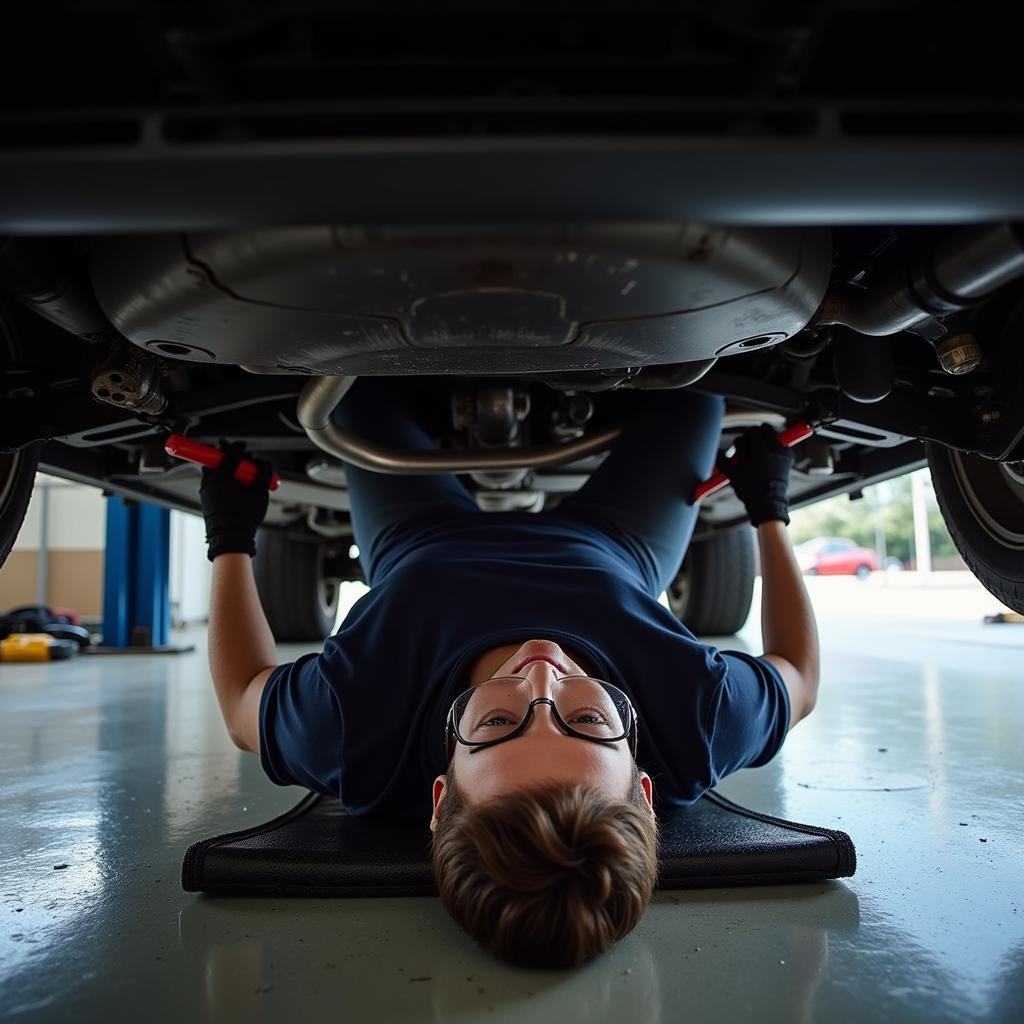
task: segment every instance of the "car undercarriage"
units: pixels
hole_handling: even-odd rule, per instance
[[[789,491],[795,508],[929,464],[947,524],[968,564],[999,600],[1024,611],[1024,149],[1019,81],[983,80],[967,95],[921,95],[907,53],[860,96],[837,92],[829,74],[853,59],[856,39],[843,36],[881,9],[868,3],[831,6],[814,22],[750,7],[734,19],[700,12],[598,19],[494,13],[489,19],[391,15],[389,35],[371,13],[327,14],[315,6],[268,7],[240,28],[215,4],[204,13],[122,5],[136,49],[148,53],[147,91],[112,100],[101,84],[70,102],[73,61],[52,62],[60,81],[0,115],[6,141],[0,152],[0,395],[0,558],[11,548],[36,467],[119,494],[195,512],[200,473],[163,451],[170,432],[207,442],[240,438],[282,474],[264,529],[268,580],[287,562],[307,566],[297,588],[317,597],[295,639],[328,629],[336,582],[356,577],[343,462],[382,472],[458,472],[484,509],[538,511],[581,486],[617,435],[626,392],[686,387],[726,396],[723,448],[750,423],[811,423],[815,436],[799,445]],[[736,629],[747,612],[753,564],[744,510],[728,488],[705,499],[691,557],[670,597],[679,614],[711,633]],[[431,454],[382,450],[335,427],[329,413],[358,376],[415,377],[439,447]],[[933,51],[964,54],[957,24],[929,19]],[[924,5],[904,4],[891,35],[910,40]],[[745,74],[698,83],[697,69],[714,58]],[[721,611],[701,620],[724,573],[736,579]],[[94,15],[67,3],[63,15],[85,26]],[[745,61],[763,69],[760,88]]]

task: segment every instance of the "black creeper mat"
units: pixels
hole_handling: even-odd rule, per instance
[[[430,835],[426,823],[349,817],[335,799],[309,792],[292,810],[262,825],[196,842],[185,853],[181,880],[185,891],[227,895],[299,895],[336,897],[434,895],[429,852]],[[857,855],[850,837],[844,832],[782,820],[747,809],[709,791],[692,807],[672,812],[661,820],[659,889],[671,889],[806,882],[854,875]]]

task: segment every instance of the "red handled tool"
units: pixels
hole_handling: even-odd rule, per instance
[[[787,428],[777,435],[778,442],[786,447],[791,447],[801,442],[813,434],[813,428],[805,422],[799,422]],[[699,484],[695,491],[694,498],[694,505],[703,498],[727,485],[729,481],[728,477],[718,469],[710,478]]]
[[[167,453],[177,458],[199,464],[211,469],[218,467],[223,459],[223,451],[201,443],[179,434],[172,434],[167,439],[164,446]],[[245,485],[250,485],[255,482],[258,471],[256,464],[248,459],[242,459],[234,473],[235,478]],[[280,475],[275,472],[270,476],[269,491],[277,490],[281,481]]]

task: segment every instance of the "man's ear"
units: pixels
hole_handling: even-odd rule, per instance
[[[651,810],[651,814],[656,820],[656,813],[653,807],[653,784],[649,775],[645,772],[640,771],[640,783],[647,802]]]
[[[435,831],[437,822],[438,811],[445,794],[446,788],[445,775],[439,775],[434,780],[432,793],[433,803],[433,812],[430,824],[431,833]]]

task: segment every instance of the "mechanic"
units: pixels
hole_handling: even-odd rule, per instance
[[[213,571],[209,631],[209,662],[224,720],[237,747],[258,754],[270,780],[334,795],[351,815],[416,816],[430,822],[436,883],[447,910],[484,948],[514,963],[574,965],[601,953],[635,926],[650,899],[657,873],[657,808],[686,807],[733,770],[765,764],[778,752],[789,729],[813,709],[819,675],[816,623],[788,537],[787,483],[793,455],[765,425],[739,437],[734,458],[721,463],[757,531],[762,569],[763,656],[719,650],[699,642],[658,599],[677,573],[698,516],[691,496],[716,463],[724,402],[718,397],[683,390],[611,395],[630,412],[608,456],[579,491],[544,512],[482,512],[456,475],[390,476],[346,466],[353,530],[369,588],[321,650],[281,665],[259,601],[250,561],[268,500],[269,465],[261,461],[257,484],[245,487],[232,476],[245,445],[230,445],[218,470],[204,470],[201,494]],[[413,406],[424,396],[395,378],[365,378],[357,382],[332,414],[339,427],[378,444],[409,450],[434,446]]]

